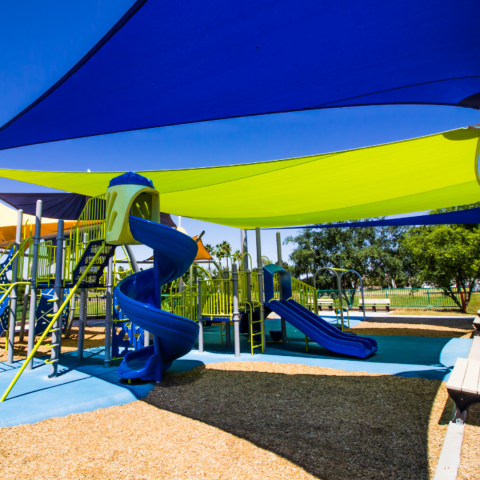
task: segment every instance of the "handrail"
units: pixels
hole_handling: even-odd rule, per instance
[[[0,305],[2,304],[6,297],[11,291],[15,286],[20,285],[30,285],[30,282],[16,282],[12,284],[10,284],[10,285],[3,295],[0,300]]]
[[[247,254],[250,259],[250,263],[251,267],[250,269],[253,270],[253,260],[251,255],[247,252],[245,252],[241,257],[241,263],[239,271],[244,271],[245,269],[243,268],[245,261],[244,263],[244,258]],[[248,268],[245,270],[249,270]]]
[[[83,281],[83,280],[88,273],[90,269],[95,263],[98,257],[105,247],[104,243],[99,249],[75,285],[71,290],[68,296],[55,314],[37,343],[29,355],[1,398],[0,397],[0,402],[4,401],[33,357],[43,341],[71,299],[79,286]],[[31,324],[28,328],[32,328]]]
[[[302,304],[305,308],[309,308],[312,301],[313,303],[313,309],[315,314],[318,315],[318,303],[316,291],[313,287],[309,285],[302,281],[292,277],[291,281],[292,283],[292,295],[295,300]]]
[[[203,270],[208,276],[210,280],[213,280],[209,272],[205,269],[197,264],[193,264],[193,267]]]

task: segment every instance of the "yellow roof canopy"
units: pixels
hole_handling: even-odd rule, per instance
[[[2,204],[0,204],[0,247],[6,246],[15,241],[16,235],[17,219],[18,211]],[[41,238],[48,239],[54,238],[57,233],[57,228],[58,220],[44,217],[42,218],[41,231]],[[23,213],[22,221],[23,227],[22,236],[22,240],[34,234],[36,220],[35,216]],[[76,222],[74,221],[64,221],[64,230],[65,232],[71,229]]]
[[[472,129],[458,129],[434,135],[382,145],[332,153],[252,164],[177,170],[137,171],[151,179],[159,192],[161,211],[205,221],[242,228],[289,226],[338,221],[406,213],[480,202],[480,190],[477,165],[480,131]],[[110,180],[125,172],[48,172],[0,169],[1,177],[92,196],[104,194]]]

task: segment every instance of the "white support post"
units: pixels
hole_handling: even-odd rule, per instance
[[[277,265],[281,267],[283,262],[282,255],[281,240],[281,236],[280,232],[276,233],[277,255]],[[286,322],[284,318],[281,318],[282,343],[285,345],[288,343],[287,337],[287,333]],[[280,297],[282,300],[281,292],[281,288],[280,291]]]
[[[233,299],[233,311],[234,333],[234,343],[235,357],[240,357],[240,323],[239,300],[238,275],[237,271],[237,267],[236,263],[233,263],[232,268],[232,277]]]
[[[108,261],[107,273],[106,280],[106,296],[105,319],[105,343],[104,364],[105,368],[110,366],[111,358],[112,325],[113,293],[112,283],[113,277],[113,257],[110,257]]]
[[[58,312],[63,302],[63,280],[62,276],[63,264],[64,224],[64,220],[58,220],[56,247],[55,282],[54,287],[55,295],[55,299],[53,307],[53,312],[54,314]],[[62,323],[62,316],[60,315],[53,326],[52,335],[51,364],[51,372],[49,376],[51,378],[56,377],[58,373],[58,367],[61,351]]]
[[[199,330],[198,349],[200,353],[204,353],[204,329],[201,306],[201,280],[199,280],[197,290],[198,288],[197,305],[198,311],[197,311]]]
[[[8,345],[7,364],[13,364],[15,336],[16,318],[18,285],[11,290],[10,311],[8,335]],[[23,210],[19,210],[17,216],[17,224],[15,246],[15,253],[17,253],[21,242],[21,238],[23,222]],[[16,284],[18,277],[18,268],[19,254],[15,258],[13,266],[11,282]]]
[[[87,310],[88,292],[86,288],[80,288],[80,309],[79,314],[78,337],[78,345],[77,358],[79,361],[83,360],[83,356],[84,342],[86,318],[87,314]]]
[[[23,343],[24,337],[24,335],[26,319],[27,308],[30,297],[30,293],[31,285],[26,285],[25,287],[24,294],[24,298],[22,308],[22,315],[20,328],[19,341]]]
[[[35,233],[33,247],[32,271],[30,298],[29,325],[27,355],[28,356],[33,351],[35,340],[36,307],[37,297],[37,289],[36,285],[37,277],[38,255],[41,232],[42,210],[43,206],[41,200],[37,200],[36,206]],[[33,358],[28,364],[26,368],[28,370],[33,370]]]
[[[260,312],[260,316],[262,328],[262,340],[264,352],[266,349],[265,329],[264,306],[263,271],[263,267],[261,251],[261,234],[260,229],[258,226],[256,229],[256,238],[257,260],[258,286],[259,292]]]

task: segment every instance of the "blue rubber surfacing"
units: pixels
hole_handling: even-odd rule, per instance
[[[379,350],[377,354],[365,360],[352,359],[332,354],[313,343],[309,343],[309,353],[305,352],[304,339],[289,327],[290,340],[286,349],[280,344],[267,344],[267,352],[250,356],[248,340],[242,337],[242,352],[239,358],[233,357],[233,349],[208,342],[208,331],[206,335],[206,352],[200,354],[196,349],[175,362],[165,375],[184,372],[205,364],[236,361],[261,361],[333,368],[352,372],[356,371],[440,380],[447,380],[458,356],[467,358],[472,340],[459,338],[372,336],[378,343]],[[22,375],[7,399],[0,407],[0,428],[24,424],[32,424],[49,418],[93,411],[102,408],[127,404],[146,397],[154,386],[153,382],[136,382],[131,385],[120,380],[117,374],[118,362],[113,362],[107,369],[103,364],[104,351],[102,347],[85,350],[83,362],[77,362],[77,352],[69,352],[62,355],[57,378],[49,379],[50,365],[44,365],[42,360],[35,359],[33,370]],[[18,362],[13,365],[0,364],[0,390],[5,391],[22,362]],[[267,322],[267,331],[276,328],[275,323]],[[217,332],[211,332],[212,337],[217,336]]]

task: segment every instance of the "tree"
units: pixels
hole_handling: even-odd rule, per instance
[[[357,271],[362,277],[366,286],[380,286],[384,288],[402,286],[415,282],[416,276],[415,265],[401,242],[408,228],[402,227],[362,227],[354,228],[305,229],[298,237],[288,237],[284,242],[298,244],[289,259],[293,262],[293,274],[298,277],[307,275],[306,282],[313,285],[313,276],[320,268],[327,267],[351,269]],[[328,272],[317,275],[317,288],[326,289],[336,289],[336,279]],[[360,283],[357,276],[352,274],[345,274],[342,281],[344,288],[358,288]]]
[[[221,261],[222,258],[230,256],[232,251],[231,245],[226,241],[224,241],[216,245],[214,253],[218,260],[218,264],[220,268],[221,266],[222,268]],[[228,264],[228,259],[227,261],[227,266]]]
[[[462,310],[466,310],[476,281],[480,279],[480,230],[479,225],[471,224],[469,225],[446,225],[417,227],[410,230],[403,240],[403,244],[413,257],[419,269],[420,277],[422,281],[443,289],[445,294],[449,296]],[[478,204],[466,206],[461,206],[448,209],[432,211],[431,214],[467,209],[478,205]],[[456,287],[457,291],[464,301],[459,300],[452,287]]]
[[[123,266],[119,266],[117,271],[116,274],[118,277],[120,281],[133,273],[131,270],[125,270]]]

